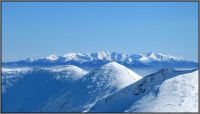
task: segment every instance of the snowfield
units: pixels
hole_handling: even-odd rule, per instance
[[[198,110],[198,71],[176,71],[172,69],[165,69],[154,74],[147,76],[135,83],[127,87],[112,95],[111,95],[95,104],[90,110],[92,112],[197,112]]]
[[[126,110],[124,111],[127,112],[134,112],[132,111],[141,112],[198,112],[198,71],[194,71],[194,72],[177,76],[177,77],[172,78],[165,81],[161,84],[159,88],[159,92],[155,98],[151,100],[147,98],[140,101],[136,104],[138,106],[135,106],[135,104]],[[136,107],[139,109],[135,110],[135,108]]]
[[[24,67],[20,68],[2,68],[2,73],[6,74],[10,74],[21,73],[25,73],[32,70],[31,68],[27,67]]]
[[[40,111],[43,112],[71,112],[80,112],[87,111],[99,100],[121,89],[122,88],[127,86],[141,79],[141,76],[140,76],[127,68],[115,62],[111,62],[89,73],[72,85],[70,89],[66,91],[59,97],[52,101],[51,101],[44,106]]]
[[[68,76],[66,77],[67,76],[57,75],[56,79],[64,80],[65,78],[69,79],[67,78],[73,78],[74,80],[79,79],[84,75],[88,73],[88,72],[76,66],[72,65],[60,65],[62,66],[57,66],[46,68],[42,68],[49,71],[52,73],[59,73],[61,72],[65,74],[66,75]]]
[[[30,58],[25,60],[3,64],[2,73],[2,112],[198,112],[198,70],[196,66],[199,63],[192,62],[180,57],[176,57],[168,55],[151,53],[146,53],[129,55],[125,53],[105,52],[98,52],[96,53],[88,53],[84,54],[78,53],[70,53],[63,55],[51,55],[47,57],[42,57],[38,59],[34,58]]]
[[[48,70],[41,68],[33,68],[32,70],[25,73],[24,72],[22,73],[18,72],[15,74],[8,74],[4,72],[3,73],[3,83],[2,81],[3,86],[2,101],[3,105],[2,107],[2,111],[15,112],[29,112],[34,110],[41,105],[46,102],[51,98],[54,96],[59,95],[59,93],[63,88],[67,88],[73,83],[79,79],[86,74],[87,74],[87,71],[85,71],[77,67],[73,66],[63,66],[64,72],[63,70],[59,72],[52,72],[50,67],[49,70]]]
[[[22,68],[2,68],[2,76],[3,74],[2,79],[2,84],[3,82],[2,87],[2,92],[3,94],[6,90],[8,88],[14,85],[17,81],[23,77],[22,73],[23,74],[27,74],[25,73],[33,71],[32,70],[32,68],[24,67]]]

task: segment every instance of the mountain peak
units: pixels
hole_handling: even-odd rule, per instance
[[[50,102],[41,109],[49,111],[54,110],[66,112],[67,111],[72,112],[76,111],[80,111],[80,112],[89,110],[91,106],[92,106],[99,100],[115,92],[120,90],[120,89],[125,87],[141,79],[141,77],[135,73],[124,66],[119,64],[115,62],[111,62],[98,68],[85,75],[73,85],[71,90],[67,91],[62,95],[56,98],[54,101]],[[62,108],[55,107],[55,103],[59,106]],[[69,102],[63,106],[61,105],[65,103],[65,102]]]
[[[63,56],[58,56],[54,54],[50,55],[49,56],[40,58],[41,59],[43,58],[50,61],[55,61],[62,57],[66,58],[65,59],[65,61],[78,60],[76,61],[81,60],[87,61],[96,60],[105,60],[114,61],[118,62],[118,61],[122,62],[131,61],[137,61],[137,60],[141,62],[161,61],[184,61],[183,57],[175,57],[170,55],[166,55],[159,53],[152,53],[154,52],[146,53],[134,54],[130,55],[126,53],[109,52],[107,51],[98,51],[100,52],[88,53],[83,54],[81,53],[75,53],[73,52],[64,54]],[[29,58],[25,61],[33,62],[38,59]]]
[[[53,55],[50,55],[44,58],[48,59],[46,60],[54,61],[58,59],[59,57],[57,55],[51,54]]]
[[[94,71],[94,74],[96,75],[90,75],[93,77],[103,79],[104,81],[106,80],[108,81],[104,83],[112,83],[116,85],[114,86],[121,88],[126,86],[142,78],[142,77],[137,74],[131,70],[124,66],[116,62],[111,62],[109,63],[108,63],[102,66],[98,69]],[[103,76],[105,77],[102,77]]]
[[[148,53],[143,53],[139,55],[143,56],[140,58],[143,58],[142,61],[143,59],[143,62],[145,57],[145,60],[150,62],[151,61],[168,61],[166,62],[173,61],[184,61],[186,60],[182,57],[177,57],[169,55],[167,55],[160,53],[155,53],[152,52]]]
[[[55,72],[60,72],[64,71],[73,72],[79,72],[77,71],[81,72],[85,72],[84,73],[88,71],[85,71],[82,69],[76,66],[72,65],[61,65],[59,66],[55,66],[47,68],[45,69]]]
[[[122,65],[116,62],[111,62],[106,64],[102,67],[116,67],[114,68],[119,67],[124,67]]]
[[[93,66],[98,66],[96,67],[102,66],[102,65],[113,61],[129,67],[142,66],[147,66],[166,67],[197,67],[197,63],[189,60],[184,59],[181,57],[176,57],[159,53],[155,53],[151,52],[151,53],[132,54],[130,55],[126,53],[109,52],[105,51],[98,51],[100,52],[86,53],[69,53],[62,55],[50,55],[46,57],[36,58],[30,58],[25,60],[10,62],[5,62],[5,66],[13,65],[14,66],[25,66],[29,65],[38,66],[47,66],[64,65],[68,64],[75,65],[79,65],[88,67]]]
[[[75,53],[67,53],[62,56],[67,60],[71,60],[77,57],[77,54]]]

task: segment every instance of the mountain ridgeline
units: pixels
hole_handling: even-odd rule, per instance
[[[62,55],[51,55],[46,57],[36,58],[30,58],[23,60],[11,62],[3,62],[3,66],[6,67],[21,67],[25,66],[40,67],[48,66],[67,65],[71,65],[80,66],[78,67],[96,68],[110,62],[116,62],[130,68],[135,67],[149,67],[164,68],[162,67],[169,68],[180,68],[178,67],[185,68],[191,67],[193,68],[197,68],[198,64],[198,63],[188,60],[185,59],[181,57],[176,57],[159,53],[145,53],[128,55],[127,53],[120,53],[112,52],[112,53],[101,51],[103,52],[89,53],[84,54],[80,53],[69,53]]]
[[[187,60],[180,57],[175,57],[167,55],[150,53],[146,54],[130,55],[123,53],[119,54],[119,53],[98,52],[96,53],[89,53],[85,54],[75,53],[69,53],[61,56],[51,55],[47,57],[43,57],[36,59],[31,58],[24,60],[13,62],[9,62],[3,63],[2,74],[2,112],[198,112],[198,63]]]

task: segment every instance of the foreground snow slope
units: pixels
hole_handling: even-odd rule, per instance
[[[184,112],[197,111],[198,107],[198,71],[191,70],[187,71],[178,71],[171,69],[166,69],[145,77],[137,82],[132,84],[128,87],[124,88],[116,93],[107,97],[103,99],[94,105],[89,111],[90,112]]]
[[[48,101],[48,99],[59,94],[59,93],[62,88],[66,88],[70,86],[70,84],[76,81],[86,74],[87,72],[75,66],[69,65],[65,65],[67,66],[62,66],[46,68],[33,68],[30,70],[19,70],[19,67],[15,73],[16,69],[9,69],[3,70],[3,80],[2,84],[5,89],[2,95],[2,111],[5,112],[31,112],[44,103]]]
[[[157,96],[152,100],[148,102],[146,102],[147,98],[146,100],[142,100],[136,104],[133,104],[130,108],[125,111],[130,112],[136,111],[145,112],[189,112],[197,112],[198,110],[198,71],[196,71],[191,73],[180,75],[178,76],[167,80],[162,83],[159,89],[159,92]],[[134,109],[138,108],[137,109],[137,110]]]
[[[70,89],[65,91],[61,96],[52,101],[48,103],[38,111],[44,112],[48,111],[49,112],[81,112],[89,110],[97,101],[131,84],[142,78],[138,75],[132,71],[125,67],[115,62],[112,62],[105,65],[104,65],[97,69],[89,73],[72,85]]]

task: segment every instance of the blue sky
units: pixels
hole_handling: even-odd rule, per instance
[[[87,2],[83,3],[77,2],[26,2],[28,3],[20,2],[3,2],[3,40],[2,38],[3,46],[3,61],[11,61],[28,58],[29,57],[36,57],[47,56],[50,54],[64,54],[70,52],[94,52],[103,50],[107,51],[124,52],[128,53],[155,52],[177,56],[181,56],[191,60],[198,61],[198,3],[182,2],[104,2]]]

